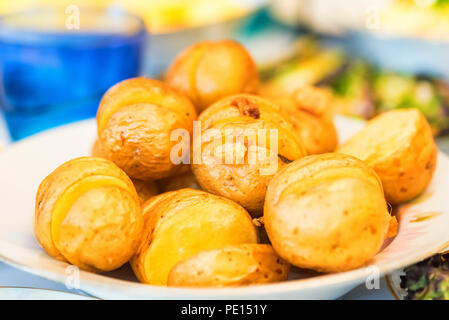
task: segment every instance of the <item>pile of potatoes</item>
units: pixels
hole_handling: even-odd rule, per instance
[[[369,262],[380,249],[386,238],[396,235],[397,221],[390,213],[388,204],[395,205],[408,201],[423,192],[430,182],[436,166],[437,150],[430,127],[421,113],[415,109],[391,111],[376,117],[344,144],[339,146],[333,119],[332,96],[324,89],[299,86],[293,94],[261,90],[256,64],[244,47],[233,41],[201,42],[180,53],[168,70],[163,81],[141,77],[125,80],[111,87],[102,98],[97,115],[97,139],[93,145],[91,155],[71,160],[61,165],[42,181],[37,192],[35,212],[35,235],[45,251],[52,257],[94,272],[114,270],[129,262],[137,278],[145,284],[184,287],[236,286],[286,281],[291,266],[325,272],[340,272],[360,267]],[[274,132],[274,135],[259,136],[259,132]]]

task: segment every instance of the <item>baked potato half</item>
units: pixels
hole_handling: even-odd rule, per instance
[[[43,180],[38,189],[36,197],[35,218],[35,234],[38,241],[49,255],[60,260],[69,262],[86,270],[99,271],[109,271],[118,268],[128,261],[135,252],[140,241],[143,228],[143,217],[139,199],[133,184],[124,172],[113,163],[105,159],[92,157],[80,157],[64,163]]]
[[[134,272],[139,280],[144,283],[156,285],[167,285],[169,272],[175,264],[189,258],[202,251],[220,248],[230,244],[257,243],[257,233],[249,215],[245,209],[228,199],[213,195],[203,191],[188,189],[175,190],[150,198],[143,206],[145,225],[139,248],[130,262]]]
[[[401,109],[387,112],[380,115],[367,122],[364,128],[357,133],[338,149],[339,152],[357,157],[372,167],[379,176],[382,181],[387,201],[394,205],[410,200],[424,191],[430,183],[436,166],[437,156],[437,149],[430,126],[420,111],[416,109]]]
[[[219,41],[205,41],[197,43],[186,49],[178,55],[166,73],[165,80],[169,85],[185,93],[191,100],[199,113],[213,103],[229,95],[240,93],[256,93],[259,85],[259,77],[257,67],[251,56],[243,46],[232,40],[223,40]]]
[[[241,286],[277,282],[287,280],[290,267],[288,263],[280,258],[274,251],[270,245],[262,244],[241,244],[208,251],[203,251],[188,259],[180,262],[173,267],[169,274],[168,281],[168,286],[187,287],[218,287]]]
[[[227,97],[217,102],[201,113],[199,117],[201,124],[201,141],[193,144],[194,155],[199,155],[198,159],[193,158],[191,168],[202,189],[207,191],[233,200],[243,206],[254,216],[261,216],[266,189],[269,182],[277,170],[291,161],[301,158],[307,154],[305,148],[290,123],[279,112],[279,107],[270,101],[253,95],[240,94]]]
[[[141,77],[125,80],[115,85],[106,92],[101,101],[97,114],[97,122],[98,138],[102,156],[112,161],[121,168],[133,179],[146,180],[155,180],[177,174],[186,170],[188,166],[181,164],[177,164],[170,159],[172,149],[181,143],[186,143],[185,149],[189,147],[189,141],[179,142],[171,138],[172,132],[177,129],[185,130],[191,135],[193,122],[196,118],[196,112],[194,107],[186,97],[159,81]]]
[[[301,268],[311,269],[322,272],[339,272],[353,269],[364,265],[378,252],[386,237],[389,230],[390,221],[397,222],[390,216],[384,196],[381,182],[374,170],[361,161],[351,156],[335,153],[307,156],[290,164],[279,171],[269,184],[266,196],[264,210],[264,223],[270,240],[276,252],[291,264]]]

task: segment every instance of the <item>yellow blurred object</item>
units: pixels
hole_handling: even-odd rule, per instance
[[[109,5],[114,1],[108,0],[57,0],[59,1],[51,0],[16,0],[12,1],[10,0],[8,1],[0,1],[0,14],[6,14],[14,12],[20,10],[29,9],[36,6],[45,6],[58,8],[65,7],[72,5],[83,7],[91,7],[102,8]]]
[[[441,1],[431,0],[399,0],[393,2],[392,5],[381,11],[380,20],[381,30],[390,33],[403,36],[409,36],[425,38],[440,39],[448,39],[449,35],[449,3]]]
[[[212,23],[216,23],[243,15],[247,10],[238,1],[220,0],[149,0],[145,1],[137,0],[131,0],[127,1],[114,1],[114,3],[121,5],[131,12],[143,18],[149,30],[154,33],[164,33],[188,27],[196,27]]]
[[[221,0],[148,0],[144,1],[140,0],[60,0],[16,0],[14,1],[0,1],[0,14],[4,14],[37,6],[47,6],[63,8],[72,5],[83,7],[107,8],[112,6],[117,7],[121,7],[130,12],[142,18],[145,22],[149,30],[154,33],[164,33],[179,29],[190,27],[196,27],[212,23],[215,23],[241,16],[247,12],[248,8],[239,1]]]

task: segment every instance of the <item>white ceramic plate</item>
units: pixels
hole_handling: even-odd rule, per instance
[[[296,270],[291,275],[291,280],[282,283],[234,288],[210,289],[182,289],[151,286],[138,283],[129,268],[125,267],[115,272],[103,275],[79,271],[79,288],[99,298],[146,299],[330,299],[337,298],[368,279],[387,273],[419,261],[445,248],[449,240],[449,198],[446,193],[449,188],[449,160],[444,154],[440,153],[434,180],[427,190],[419,199],[401,207],[397,213],[400,220],[399,233],[393,241],[385,244],[383,250],[377,254],[368,266],[347,272],[323,275]],[[45,132],[15,144],[0,153],[0,258],[7,263],[34,274],[64,283],[73,283],[74,272],[68,264],[57,261],[47,256],[35,239],[33,234],[34,212],[34,199],[37,188],[41,180],[63,162],[78,156],[88,155],[95,136],[95,124],[92,119]],[[363,123],[339,116],[337,123],[340,139],[344,140],[360,128]]]

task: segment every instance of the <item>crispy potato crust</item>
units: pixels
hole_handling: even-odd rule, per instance
[[[59,167],[43,180],[39,187],[36,198],[35,219],[35,233],[38,240],[46,252],[51,256],[60,260],[67,261],[84,269],[96,271],[107,271],[115,269],[126,263],[136,250],[143,227],[143,219],[138,196],[132,183],[125,173],[110,161],[101,158],[89,157],[82,157],[68,161]],[[59,199],[66,199],[71,202],[63,203]],[[58,238],[53,238],[56,233]]]
[[[179,141],[172,141],[171,136],[172,132],[177,129],[186,130],[191,136],[193,122],[196,118],[196,112],[194,107],[186,97],[159,81],[141,77],[129,79],[116,84],[106,92],[101,101],[97,114],[98,139],[102,149],[101,154],[124,170],[132,178],[142,180],[155,180],[186,171],[187,166],[173,163],[170,158],[171,151],[177,145]]]
[[[337,151],[357,157],[372,167],[380,177],[382,181],[387,201],[395,205],[410,200],[424,191],[430,183],[436,166],[437,156],[437,149],[430,126],[424,116],[416,109],[403,109],[386,112],[369,121],[363,129],[357,133],[342,146]]]
[[[344,154],[331,153],[327,154],[308,156],[294,162],[280,170],[268,186],[264,209],[264,223],[273,247],[280,256],[295,266],[325,272],[337,272],[357,268],[368,262],[379,250],[387,235],[391,218],[384,196],[380,179],[371,168],[356,158]]]
[[[168,70],[165,79],[169,85],[183,92],[189,97],[196,107],[199,113],[213,103],[229,95],[240,93],[256,93],[259,85],[259,77],[256,65],[252,58],[245,48],[235,41],[229,40],[224,40],[220,41],[208,41],[200,42],[186,49],[178,55]]]
[[[194,148],[195,154],[202,154],[200,161],[193,161],[192,170],[197,180],[203,189],[212,193],[226,197],[235,201],[244,207],[255,216],[260,216],[267,186],[276,171],[291,161],[301,158],[307,154],[302,143],[295,133],[291,123],[279,114],[279,107],[268,100],[256,96],[245,94],[239,94],[222,99],[204,111],[200,116],[202,138],[201,149]],[[220,133],[223,138],[217,146],[215,139],[204,139],[216,132]],[[245,131],[252,130],[256,134],[252,136],[245,136]],[[265,132],[265,138],[256,137],[258,132]],[[277,133],[277,139],[271,136],[272,131]]]
[[[257,243],[257,234],[249,215],[243,208],[230,200],[197,190],[189,189],[183,189],[175,191],[167,192],[151,198],[143,206],[145,225],[139,248],[130,263],[137,277],[141,282],[156,285],[166,285],[169,272],[176,263],[189,258],[201,251],[215,249],[234,244]]]
[[[201,252],[189,259],[183,261],[175,265],[171,271],[168,278],[168,286],[189,287],[222,287],[269,283],[287,280],[289,269],[289,264],[278,256],[270,245],[260,244],[244,244],[240,245],[228,246],[224,248]]]

